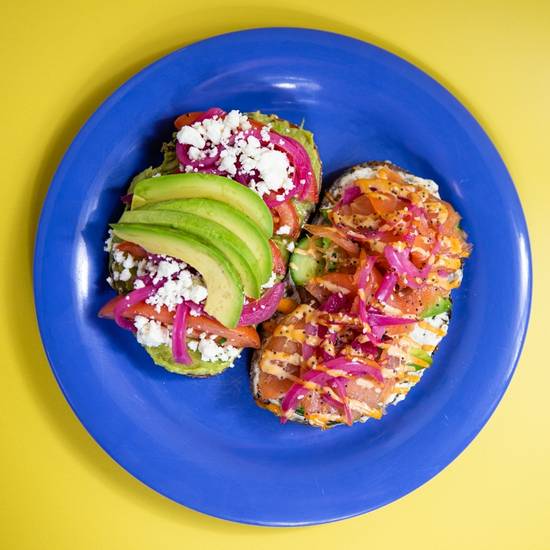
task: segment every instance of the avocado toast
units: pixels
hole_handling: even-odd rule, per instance
[[[311,133],[287,121],[257,112],[246,114],[214,108],[204,112],[189,113],[176,118],[174,139],[163,145],[164,162],[156,168],[148,168],[133,179],[123,200],[127,207],[118,222],[112,225],[106,249],[109,253],[109,284],[119,293],[101,309],[99,316],[113,319],[123,328],[130,330],[156,363],[173,372],[193,376],[211,376],[229,368],[244,347],[260,348],[260,341],[255,326],[273,315],[284,297],[285,287],[283,283],[289,256],[303,225],[316,206],[321,178],[321,164]]]
[[[325,195],[313,225],[304,226],[311,235],[300,240],[290,260],[290,273],[300,304],[290,313],[264,325],[262,348],[254,354],[251,369],[252,390],[257,403],[281,418],[323,428],[383,417],[387,405],[401,402],[433,361],[432,356],[448,327],[451,306],[450,291],[461,284],[463,260],[471,253],[465,234],[459,227],[460,217],[451,205],[441,200],[435,182],[417,177],[388,162],[372,162],[353,167],[336,180]]]

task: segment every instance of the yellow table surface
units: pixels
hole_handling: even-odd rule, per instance
[[[550,322],[544,315],[550,307],[550,245],[550,190],[548,161],[550,156],[550,3],[542,0],[509,1],[320,1],[302,0],[207,2],[125,0],[63,1],[5,0],[0,15],[1,118],[0,131],[2,211],[0,216],[2,252],[1,281],[5,303],[2,309],[0,403],[0,549],[89,549],[262,548],[333,548],[482,549],[550,549],[550,413],[548,349]],[[249,527],[213,519],[172,503],[136,481],[105,454],[79,424],[56,385],[42,349],[34,318],[31,271],[34,234],[41,205],[55,168],[80,126],[107,96],[136,71],[174,49],[209,36],[238,29],[265,26],[308,26],[344,33],[372,42],[407,58],[446,85],[476,115],[499,149],[517,186],[528,221],[535,260],[535,291],[530,329],[523,355],[509,390],[488,425],[461,456],[428,484],[393,504],[364,516],[330,525],[295,529]]]

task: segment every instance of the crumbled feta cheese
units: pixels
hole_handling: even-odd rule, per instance
[[[235,175],[237,170],[236,166],[237,158],[236,154],[227,150],[225,150],[220,153],[220,157],[221,161],[219,165],[219,170],[224,171],[231,175]]]
[[[264,142],[270,142],[270,134],[271,126],[269,123],[268,125],[262,126],[260,134],[261,134],[261,137]]]
[[[207,289],[203,284],[201,278],[197,276],[192,276],[188,270],[182,269],[176,278],[170,278],[153,294],[146,301],[149,305],[154,305],[158,313],[164,305],[169,311],[174,311],[178,305],[184,301],[192,301],[198,304],[205,300],[208,294]]]
[[[204,130],[205,137],[214,145],[218,145],[221,141],[224,136],[224,122],[218,119],[205,119],[202,123]]]
[[[177,133],[176,137],[178,142],[182,144],[187,144],[195,147],[199,149],[204,148],[205,144],[205,140],[201,135],[199,131],[193,126],[186,125],[181,128]]]
[[[257,162],[257,169],[260,175],[263,185],[258,187],[258,191],[263,191],[263,194],[280,189],[289,190],[295,187],[288,175],[289,161],[287,156],[282,152],[274,150],[267,150],[263,149],[259,155]]]
[[[159,322],[142,316],[136,316],[134,320],[134,325],[136,329],[136,337],[138,342],[144,346],[153,347],[157,347],[161,345],[171,345],[171,338],[169,330]]]
[[[261,284],[261,289],[267,289],[273,287],[276,281],[277,275],[275,272],[272,272],[270,277],[268,281],[262,285]]]
[[[241,350],[228,344],[222,345],[218,345],[215,341],[215,336],[213,335],[208,336],[204,333],[201,333],[198,340],[189,340],[187,344],[189,349],[193,351],[199,351],[201,355],[201,359],[208,362],[221,361],[229,361],[236,358],[240,353]]]
[[[134,282],[134,289],[138,289],[143,288],[145,287],[145,283],[140,279],[136,279]]]
[[[249,187],[261,196],[278,191],[282,201],[286,192],[295,187],[292,178],[293,169],[286,154],[274,149],[270,134],[270,126],[263,126],[260,132],[260,137],[245,134],[252,127],[247,117],[236,110],[232,110],[222,118],[214,117],[181,128],[177,135],[178,142],[189,146],[187,153],[191,161],[195,162],[208,156],[212,158],[219,154],[216,165],[219,170],[233,177],[238,174],[252,176]],[[198,171],[198,167],[186,166],[182,167],[185,172]]]
[[[194,161],[204,158],[204,153],[196,147],[195,146],[191,146],[188,151],[187,153],[190,159]]]
[[[124,282],[130,280],[131,276],[132,275],[130,270],[126,268],[124,268],[120,274],[118,279]]]
[[[291,230],[290,226],[286,225],[281,225],[276,232],[277,235],[289,235]]]
[[[105,240],[104,249],[105,252],[110,252],[112,248],[113,244],[112,242],[113,234],[112,229],[109,229],[107,239]]]
[[[126,257],[123,261],[122,264],[123,268],[127,269],[131,269],[136,266],[137,263],[131,254],[128,253]]]
[[[290,241],[287,245],[286,247],[289,252],[292,253],[295,249],[295,243],[292,241]]]
[[[174,275],[180,271],[185,269],[186,265],[175,260],[161,260],[156,267],[156,272],[153,281],[156,285],[161,279],[165,278],[170,279]],[[153,270],[155,268],[151,266]]]

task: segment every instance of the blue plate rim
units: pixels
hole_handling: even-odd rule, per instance
[[[448,467],[470,444],[485,426],[498,406],[507,390],[516,369],[524,347],[530,319],[533,289],[533,262],[528,228],[520,197],[506,164],[488,133],[474,115],[460,102],[458,98],[432,75],[401,56],[377,45],[348,35],[315,28],[281,26],[244,29],[219,34],[188,44],[165,55],[141,69],[107,96],[79,129],[63,156],[53,176],[44,199],[36,231],[33,259],[33,289],[35,313],[44,351],[53,374],[68,404],[80,423],[92,438],[111,459],[142,484],[174,502],[194,511],[219,519],[243,524],[269,527],[297,527],[331,523],[363,515],[400,499],[424,485]],[[137,473],[129,469],[111,453],[78,414],[76,405],[70,397],[59,376],[47,346],[44,327],[47,321],[40,309],[40,300],[38,279],[46,235],[47,220],[54,204],[54,197],[65,169],[94,125],[107,113],[112,104],[118,101],[123,94],[160,65],[167,63],[182,52],[219,39],[252,34],[274,33],[286,32],[316,35],[324,35],[327,39],[355,42],[358,47],[369,47],[416,72],[420,73],[433,91],[446,97],[455,110],[459,111],[472,129],[485,138],[484,144],[488,151],[494,155],[504,171],[509,183],[509,191],[517,201],[518,209],[516,219],[525,239],[525,255],[523,267],[527,267],[525,306],[521,322],[522,328],[512,365],[504,382],[503,390],[470,432],[470,436],[462,440],[458,451],[452,453],[446,464],[413,488],[382,500],[375,506],[345,514],[335,515],[317,520],[295,521],[269,521],[238,517],[230,513],[218,513],[179,501],[160,488],[148,483]]]

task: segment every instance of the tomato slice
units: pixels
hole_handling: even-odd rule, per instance
[[[319,187],[316,178],[313,173],[312,176],[305,191],[303,195],[303,200],[306,201],[317,202],[318,198]]]
[[[293,239],[299,236],[300,231],[298,215],[294,204],[289,200],[282,203],[273,209],[275,225],[275,233],[281,226],[288,226],[290,229],[289,237]]]
[[[219,322],[204,315],[198,316],[189,315],[187,319],[187,327],[193,329],[193,333],[197,336],[203,332],[226,338],[227,343],[236,347],[251,347],[257,349],[261,346],[258,333],[254,328],[249,326],[232,329],[225,327]],[[158,321],[166,325],[173,323],[175,312],[170,312],[164,305],[158,313],[155,307],[142,301],[126,309],[122,315],[126,318],[132,319],[139,315]],[[98,313],[99,317],[113,319],[114,317],[114,309],[118,302],[125,298],[122,294],[114,298],[105,304]]]
[[[126,309],[123,314],[124,318],[132,319],[138,316],[142,316],[159,321],[164,324],[172,324],[175,313],[169,311],[164,305],[158,313],[155,307],[145,302],[141,302],[133,305]],[[119,295],[107,302],[101,309],[97,315],[102,318],[114,319],[114,309],[119,302],[124,299],[124,295]]]
[[[147,251],[140,246],[134,243],[127,241],[122,241],[124,242],[117,243],[116,246],[117,249],[132,255],[135,259],[144,259],[147,255]]]
[[[279,248],[276,243],[271,240],[269,242],[271,248],[273,260],[273,271],[277,274],[284,274],[286,271],[286,266],[282,256]]]
[[[188,112],[190,113],[183,114],[176,118],[174,125],[178,130],[184,126],[190,125],[194,123],[199,117],[204,112]]]
[[[197,317],[189,315],[187,327],[193,329],[193,333],[197,335],[203,332],[226,338],[228,344],[241,348],[248,347],[256,349],[260,349],[260,339],[258,333],[254,327],[249,326],[239,327],[232,329],[225,327],[217,321],[208,317],[202,315]]]

